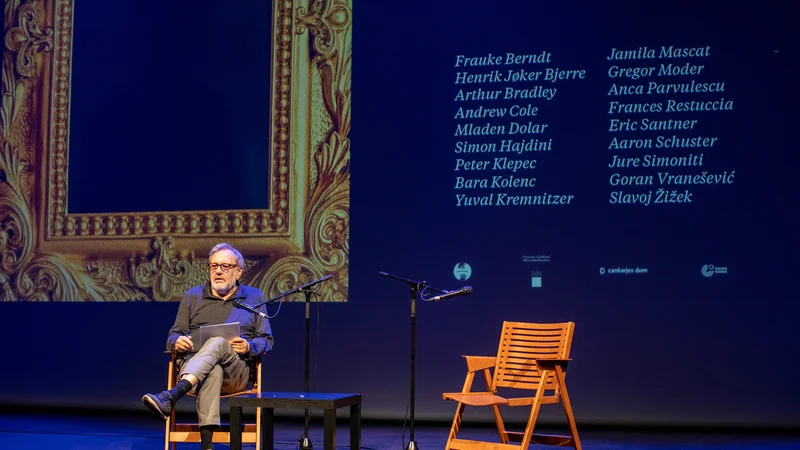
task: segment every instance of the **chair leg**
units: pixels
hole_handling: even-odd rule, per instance
[[[458,402],[455,415],[453,421],[451,428],[446,445],[445,450],[449,450],[451,448],[451,444],[454,439],[456,439],[462,418],[465,407],[464,403]]]
[[[458,402],[454,418],[448,438],[446,445],[445,450],[449,450],[452,440],[456,439],[457,434],[459,429],[465,407],[464,403]],[[474,379],[475,372],[468,372],[465,378],[465,381],[462,387],[462,393],[466,393],[470,392]]]
[[[168,416],[165,427],[165,450],[176,450],[177,446],[177,443],[172,443],[170,446],[170,441],[171,431],[173,430],[175,421],[175,411],[173,410],[171,414]]]
[[[175,413],[174,409],[168,417],[166,422],[165,433],[165,450],[176,450],[177,443],[170,444],[170,434],[172,430],[173,425],[175,421]],[[170,361],[168,365],[168,373],[167,388],[170,389],[174,387],[176,374],[175,371],[175,355],[172,355]]]
[[[170,441],[170,422],[169,417],[166,423],[165,438],[165,445],[164,450],[170,450],[170,445],[169,439]]]
[[[494,416],[500,440],[504,444],[509,444],[509,437],[504,426],[504,422],[498,405],[492,405],[493,411]]]
[[[566,414],[567,421],[574,443],[575,450],[582,450],[582,448],[578,435],[577,427],[572,410],[565,382],[565,376],[563,370],[560,366],[556,366],[556,377],[559,385],[559,389],[561,397],[561,402]]]
[[[530,444],[537,418],[539,413],[544,392],[544,386],[549,374],[547,370],[540,372],[540,383],[536,390],[533,403],[525,431],[520,446],[523,449],[527,449]]]
[[[509,438],[505,428],[501,413],[498,405],[493,405],[493,412],[499,436],[500,439],[503,444],[509,444]],[[489,369],[485,369],[482,371],[484,376],[487,392],[495,392],[492,388],[492,375]]]
[[[261,419],[261,408],[256,408],[256,427],[255,450],[262,450],[261,441],[262,440],[261,431],[262,426]]]

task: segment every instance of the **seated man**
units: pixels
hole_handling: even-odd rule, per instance
[[[259,289],[243,285],[238,282],[243,272],[244,260],[239,251],[227,244],[221,243],[212,248],[209,255],[210,282],[187,291],[179,306],[175,322],[167,337],[167,349],[178,356],[177,362],[181,378],[172,389],[155,394],[145,394],[142,399],[144,405],[165,421],[179,399],[191,391],[197,396],[197,411],[201,433],[201,446],[202,450],[213,449],[212,438],[213,432],[220,424],[220,395],[244,390],[249,380],[249,367],[246,360],[271,351],[273,340],[269,320],[233,304],[236,299],[251,306],[264,302],[264,296]],[[195,348],[192,342],[199,342],[199,330],[201,326],[240,322],[240,336],[227,341],[220,337],[211,338],[200,348]]]

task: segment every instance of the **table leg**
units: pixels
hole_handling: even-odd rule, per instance
[[[361,446],[361,404],[350,406],[350,450],[360,450]]]
[[[273,450],[274,446],[274,408],[261,408],[261,416],[262,414],[261,422],[262,426],[261,433],[261,449],[255,449],[258,450]]]
[[[335,444],[336,440],[335,436],[336,432],[336,408],[324,409],[324,450],[335,450]]]
[[[241,429],[242,421],[242,408],[237,406],[230,406],[230,446],[231,450],[242,450],[242,427]]]

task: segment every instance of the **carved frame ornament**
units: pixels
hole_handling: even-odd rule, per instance
[[[207,282],[207,251],[218,242],[228,242],[241,250],[247,260],[242,282],[260,288],[269,297],[331,273],[334,279],[320,285],[321,301],[346,301],[348,292],[350,151],[349,138],[351,111],[352,0],[273,0],[270,175],[270,207],[266,210],[249,210],[87,214],[70,214],[67,206],[71,61],[74,0],[6,0],[4,14],[2,76],[0,112],[0,301],[177,301],[188,287]]]

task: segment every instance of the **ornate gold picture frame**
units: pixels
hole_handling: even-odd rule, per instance
[[[176,301],[188,287],[207,282],[207,252],[217,242],[227,242],[240,249],[247,260],[242,282],[260,288],[268,298],[330,273],[335,277],[319,286],[322,301],[346,301],[348,289],[349,233],[349,147],[351,79],[352,0],[274,0],[273,5],[271,124],[269,210],[169,211],[142,213],[71,214],[67,205],[71,60],[74,0],[6,0],[4,15],[0,141],[0,299],[7,301]]]

